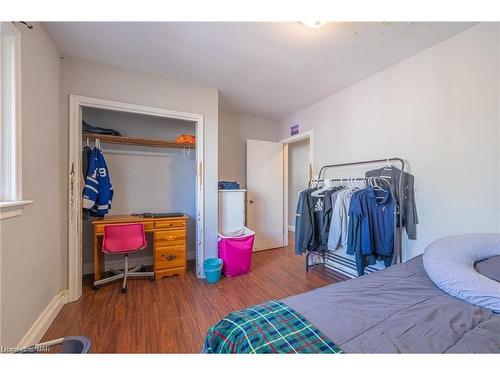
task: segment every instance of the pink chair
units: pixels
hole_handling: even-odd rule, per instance
[[[128,254],[137,252],[144,249],[147,245],[144,229],[144,225],[140,223],[135,224],[122,224],[106,225],[104,228],[104,234],[102,248],[103,253],[108,254],[124,254],[124,268],[123,272],[115,270],[109,270],[115,275],[94,282],[94,287],[97,288],[101,285],[114,281],[123,279],[121,290],[124,294],[127,290],[127,277],[149,277],[154,280],[154,272],[137,272],[145,267],[143,264],[128,270]]]

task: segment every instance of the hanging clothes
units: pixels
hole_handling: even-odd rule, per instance
[[[320,236],[321,240],[321,244],[322,248],[326,248],[329,236],[330,224],[331,220],[332,210],[333,209],[332,204],[331,196],[336,190],[332,189],[324,192],[323,199],[323,223]]]
[[[347,254],[355,256],[358,275],[360,276],[364,274],[364,268],[370,264],[374,264],[377,259],[383,260],[386,266],[391,265],[394,252],[394,218],[395,204],[390,191],[376,190],[372,187],[367,187],[352,194],[349,210],[349,220],[347,250]]]
[[[89,146],[84,146],[82,150],[82,171],[83,179],[85,180],[88,174],[88,168],[90,163],[92,150]],[[83,218],[84,220],[88,220],[89,216],[89,210],[83,208]]]
[[[91,216],[102,217],[106,215],[111,207],[111,204],[113,196],[113,190],[108,170],[102,151],[95,146],[91,153],[90,160],[85,181],[85,186],[83,190],[83,208],[90,211],[89,212]]]
[[[343,189],[345,190],[338,191],[332,199],[334,205],[333,206],[329,235],[327,246],[328,246],[328,250],[336,250],[340,247],[346,247],[348,235],[348,219],[351,196],[352,192],[348,189]]]
[[[313,210],[312,211],[313,205],[311,193],[316,189],[308,188],[300,192],[297,204],[295,224],[295,254],[300,255],[307,251],[312,235],[314,229]]]
[[[92,150],[89,146],[84,146],[82,150],[82,170],[83,178],[85,179],[88,173],[88,168],[90,163]]]
[[[393,166],[385,167],[368,171],[365,174],[366,177],[382,177],[389,181],[391,185],[392,194],[394,195],[397,204],[401,205],[401,201],[403,201],[401,214],[402,216],[403,225],[410,240],[416,240],[417,236],[417,229],[418,219],[414,189],[414,175],[403,171],[402,178],[402,197],[399,196],[399,186],[401,178],[401,170]]]
[[[324,219],[324,201],[323,196],[312,196],[312,206],[313,210],[312,215],[313,222],[312,229],[312,235],[308,247],[308,251],[319,251],[323,250],[322,246],[321,235],[321,231],[323,227]]]

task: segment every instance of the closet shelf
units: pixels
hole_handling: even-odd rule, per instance
[[[95,134],[91,133],[82,133],[82,139],[85,140],[85,139],[94,140],[99,139],[101,142],[115,144],[122,144],[131,145],[152,147],[167,148],[193,148],[196,146],[192,144],[182,143],[177,143],[173,141],[167,141],[155,139],[149,139],[137,137],[118,136],[108,135]]]

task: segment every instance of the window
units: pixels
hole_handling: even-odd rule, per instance
[[[0,22],[0,82],[1,90],[0,113],[1,122],[0,129],[0,219],[21,215],[23,206],[32,202],[22,200],[21,169],[21,115],[20,90],[21,86],[20,77],[20,33],[10,22]]]

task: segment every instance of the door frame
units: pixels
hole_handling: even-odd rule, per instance
[[[204,137],[204,120],[203,115],[164,108],[154,107],[98,98],[75,95],[69,95],[69,160],[67,172],[68,178],[68,292],[69,302],[78,300],[82,293],[82,241],[81,188],[83,179],[81,174],[82,166],[82,127],[81,123],[82,117],[82,108],[93,108],[139,114],[194,122],[196,130],[196,224],[196,273],[198,277],[203,277],[204,242],[204,173],[203,153]]]
[[[284,224],[283,230],[284,240],[284,247],[288,246],[288,217],[289,213],[288,200],[288,173],[289,161],[288,163],[289,155],[289,144],[304,140],[305,139],[309,139],[309,177],[311,180],[313,173],[313,144],[314,134],[313,130],[311,130],[306,132],[295,135],[284,139],[280,141],[284,145],[283,153],[284,153],[283,157],[284,163],[283,167],[284,185],[283,189],[284,191],[284,202],[283,206]]]

